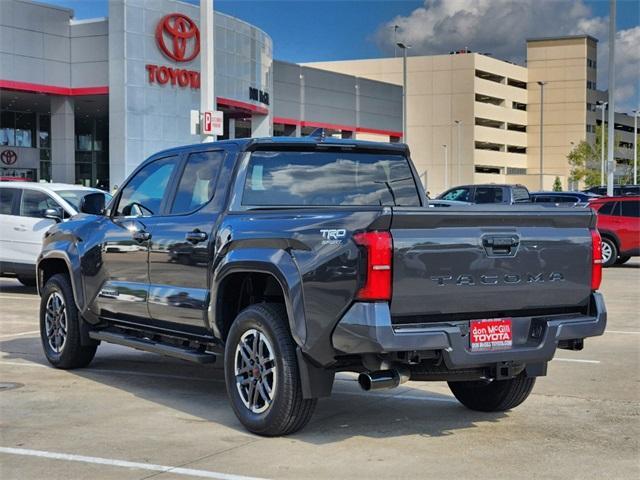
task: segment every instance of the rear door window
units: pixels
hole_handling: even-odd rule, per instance
[[[417,206],[421,204],[415,181],[407,159],[404,155],[345,152],[316,152],[258,151],[252,153],[249,162],[242,201],[243,205],[264,206]]]
[[[476,187],[475,192],[474,199],[474,203],[480,204],[503,203],[503,189],[499,187]]]
[[[621,216],[628,217],[632,217],[636,218],[640,217],[640,201],[624,201],[620,202],[621,206]]]
[[[174,214],[186,213],[194,211],[206,204],[212,199],[215,191],[216,181],[221,161],[223,156],[222,152],[216,151],[214,152],[201,152],[191,153],[188,157],[186,165],[178,187],[171,211]]]
[[[514,187],[513,190],[513,198],[514,202],[528,202],[530,199],[530,195],[527,189],[522,187]]]
[[[11,188],[0,188],[0,214],[5,215],[13,215],[14,209],[14,203],[20,191],[19,189]]]
[[[598,210],[598,214],[603,215],[614,215],[614,212],[616,209],[617,202],[607,202]]]

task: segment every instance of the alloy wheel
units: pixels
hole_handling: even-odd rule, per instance
[[[274,350],[267,337],[256,329],[250,329],[243,334],[238,343],[235,354],[234,370],[237,390],[245,406],[254,413],[262,413],[268,409],[272,403],[276,391],[277,377]]]
[[[47,340],[50,347],[55,353],[61,353],[65,345],[67,337],[67,317],[65,301],[62,295],[58,292],[52,292],[47,300],[45,318],[45,327]]]
[[[607,242],[602,241],[601,246],[602,258],[602,262],[606,264],[610,259],[612,255],[612,250],[611,245]]]

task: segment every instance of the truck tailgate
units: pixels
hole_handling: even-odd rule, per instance
[[[391,310],[393,323],[409,323],[463,319],[562,313],[564,309],[575,309],[588,304],[590,296],[592,241],[589,229],[595,227],[594,213],[588,208],[549,208],[524,205],[520,206],[472,206],[443,212],[438,209],[394,208],[391,226],[394,247],[393,266],[393,291]]]

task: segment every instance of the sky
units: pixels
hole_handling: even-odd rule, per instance
[[[321,61],[379,57],[393,55],[393,27],[398,24],[397,38],[412,45],[411,54],[441,54],[467,47],[476,52],[491,53],[494,57],[525,64],[525,39],[530,38],[588,33],[598,39],[598,89],[607,89],[608,33],[609,0],[215,0],[215,10],[240,18],[259,27],[273,38],[275,59],[293,62]],[[640,2],[636,0],[617,0],[616,71],[616,111],[628,111],[638,108],[640,85]],[[74,9],[77,19],[108,16],[108,0],[40,0]],[[199,0],[185,0],[197,4]]]

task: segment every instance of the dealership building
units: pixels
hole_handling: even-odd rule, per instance
[[[147,157],[161,149],[202,141],[191,129],[191,111],[200,109],[199,6],[175,0],[109,0],[109,18],[75,20],[72,10],[26,0],[0,0],[0,176],[72,183],[113,188]],[[596,126],[602,122],[598,102],[606,101],[607,93],[597,89],[597,40],[587,35],[527,40],[525,67],[481,53],[459,51],[441,55],[408,57],[406,139],[422,181],[433,195],[459,183],[522,183],[534,190],[540,187],[541,81],[544,85],[543,156],[543,188],[550,189],[558,177],[565,188],[572,188],[567,154],[583,139],[595,145]],[[215,92],[217,109],[224,112],[224,139],[257,136],[305,136],[320,126],[330,134],[349,138],[388,141],[402,141],[402,58],[384,58],[301,64],[274,61],[272,41],[268,34],[241,20],[215,12]],[[631,167],[634,137],[631,115],[615,114],[617,177],[627,176]]]
[[[145,158],[161,149],[202,141],[191,130],[190,112],[200,106],[199,6],[174,0],[110,0],[108,18],[75,21],[72,10],[26,0],[1,0],[0,11],[0,176],[73,183],[110,188],[119,184]],[[320,127],[345,138],[399,141],[402,135],[402,87],[390,83],[273,60],[272,40],[265,32],[241,20],[215,12],[215,92],[217,107],[224,114],[224,138],[277,135],[302,136]]]

